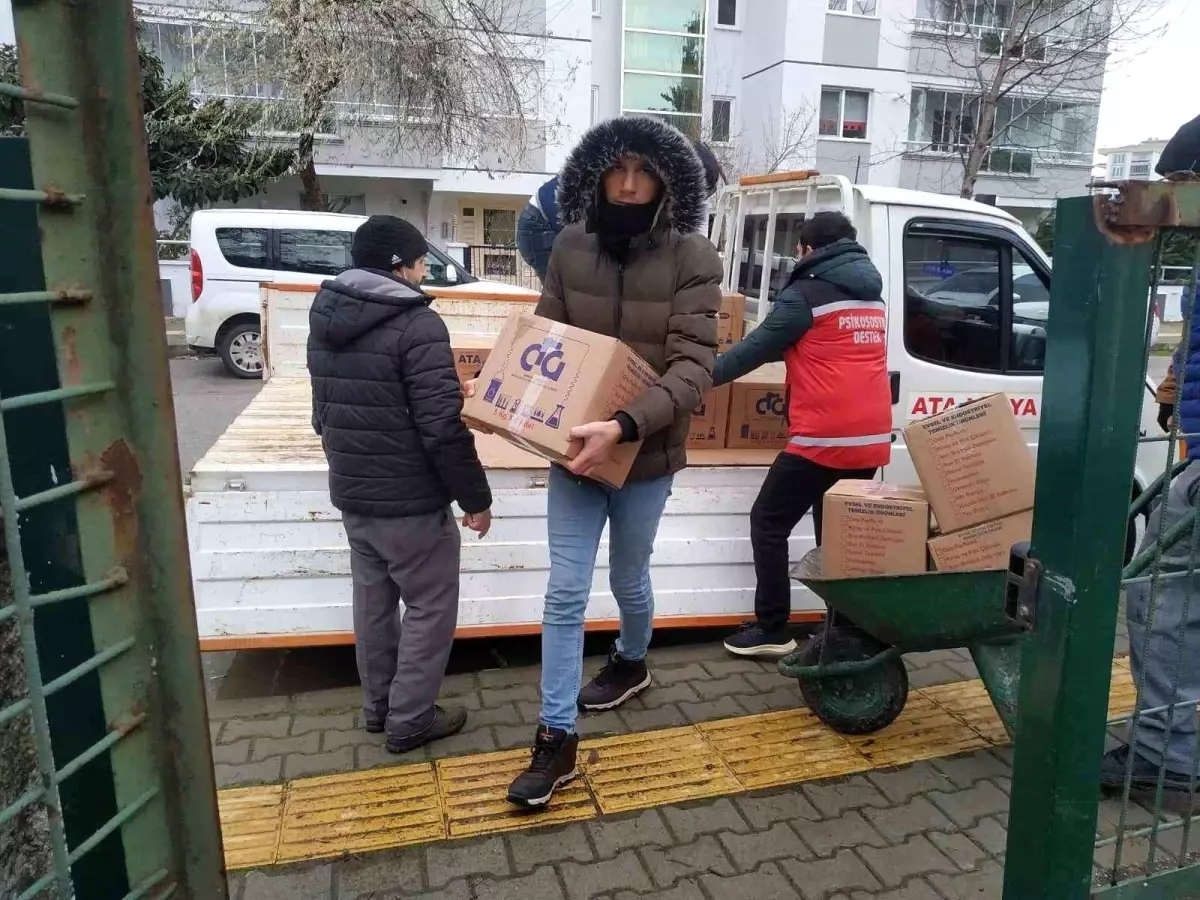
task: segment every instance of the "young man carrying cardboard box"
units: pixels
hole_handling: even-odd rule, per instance
[[[645,658],[652,631],[653,597],[649,574],[650,554],[675,473],[684,468],[692,413],[710,389],[715,356],[722,267],[715,249],[699,231],[705,221],[705,170],[690,141],[672,126],[649,117],[623,117],[600,124],[586,133],[560,172],[558,215],[569,224],[554,244],[536,316],[622,341],[651,366],[657,379],[607,418],[572,428],[570,435],[581,444],[568,462],[551,466],[548,490],[548,537],[551,565],[542,629],[542,706],[530,766],[509,786],[508,801],[525,808],[546,805],[557,788],[577,776],[577,709],[613,709],[651,684]],[[581,689],[584,620],[600,538],[607,522],[610,534],[610,585],[621,614],[621,632],[607,663],[595,679]],[[619,490],[594,479],[623,444],[642,443]],[[525,389],[518,406],[541,408],[535,392]],[[485,376],[498,369],[492,354]],[[473,385],[476,397],[491,385]]]
[[[789,534],[809,510],[813,511],[818,545],[821,538],[821,500],[826,491],[841,479],[871,479],[891,458],[891,394],[886,358],[886,308],[881,295],[882,278],[857,240],[855,228],[842,213],[828,212],[815,214],[803,224],[797,251],[802,256],[766,318],[743,340],[717,360],[713,383],[726,384],[769,362],[785,362],[789,443],[773,464],[751,511],[751,534],[757,581],[754,620],[725,641],[726,650],[741,656],[778,657],[796,649],[788,630],[791,594],[788,551]]]

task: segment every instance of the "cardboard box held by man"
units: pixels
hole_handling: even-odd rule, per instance
[[[658,380],[654,369],[621,341],[521,312],[509,318],[485,362],[474,395],[465,402],[463,418],[470,425],[494,432],[514,444],[562,465],[575,457],[582,446],[568,437],[573,428],[590,422],[607,420]],[[615,488],[622,487],[642,444],[638,442],[618,444],[609,460],[589,476]]]

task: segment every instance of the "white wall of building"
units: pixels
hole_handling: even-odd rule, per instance
[[[15,44],[15,32],[13,20],[11,0],[0,0],[0,43],[11,44]]]

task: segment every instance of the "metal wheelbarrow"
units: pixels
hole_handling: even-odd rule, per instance
[[[968,647],[987,691],[1011,738],[1014,731],[1020,669],[1020,642],[1024,629],[1018,617],[1005,612],[1007,572],[929,573],[915,575],[841,579],[825,579],[820,574],[820,549],[814,549],[792,568],[792,576],[810,588],[830,607],[823,631],[778,663],[780,673],[797,680],[805,701],[818,718],[839,733],[860,735],[876,732],[893,722],[905,708],[909,687],[903,654]]]

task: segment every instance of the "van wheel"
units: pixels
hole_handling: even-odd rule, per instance
[[[227,370],[236,377],[244,379],[262,379],[264,365],[261,349],[260,324],[251,322],[247,322],[232,326],[223,333],[218,343],[218,352]]]

